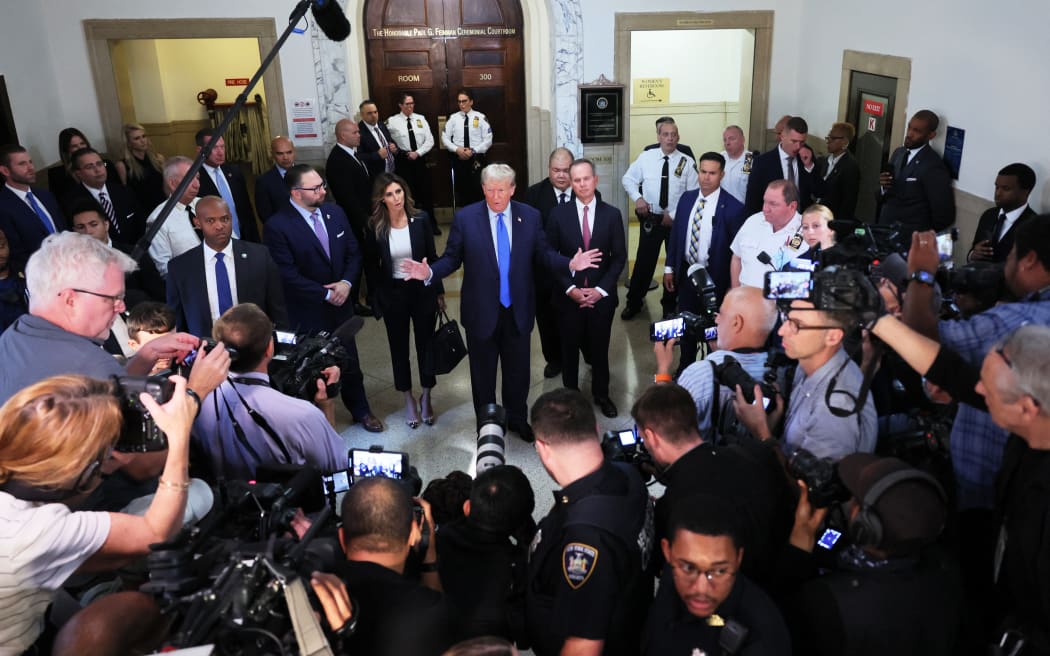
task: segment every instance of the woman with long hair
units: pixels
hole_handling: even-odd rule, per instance
[[[68,127],[60,131],[58,139],[59,155],[62,163],[48,169],[48,188],[57,199],[63,199],[75,185],[79,184],[72,172],[71,155],[80,149],[92,147],[84,133],[75,127]],[[107,171],[107,183],[126,184],[127,172],[123,162],[116,163],[103,156],[103,160]]]
[[[163,187],[163,172],[164,158],[154,150],[143,126],[134,122],[123,125],[123,150],[122,161],[126,168],[126,184],[135,195],[141,208],[154,208],[166,199]]]
[[[444,289],[440,282],[426,287],[423,282],[409,279],[401,270],[401,263],[406,259],[434,261],[437,257],[428,215],[414,207],[411,191],[402,177],[390,173],[382,173],[375,180],[372,197],[372,212],[366,233],[366,266],[370,266],[376,274],[368,279],[378,281],[371,293],[376,319],[383,318],[389,344],[396,389],[404,394],[406,406],[406,424],[415,430],[422,422],[432,426],[435,418],[430,392],[436,381],[434,374],[423,370],[427,345],[434,329],[437,311],[444,308]],[[408,344],[409,322],[414,330],[417,360],[420,364],[420,379],[422,391],[418,406],[413,395]]]
[[[189,433],[200,402],[187,393],[185,378],[171,376],[175,386],[171,400],[161,406],[146,393],[138,397],[169,441],[165,465],[150,505],[143,516],[114,512],[87,512],[74,509],[100,482],[102,473],[113,469],[112,450],[121,433],[122,413],[114,382],[96,380],[83,376],[65,375],[45,379],[20,390],[0,408],[0,534],[0,581],[6,592],[0,599],[0,644],[18,654],[29,650],[43,631],[45,612],[58,589],[75,573],[109,571],[148,554],[150,544],[171,540],[181,528],[189,489]]]

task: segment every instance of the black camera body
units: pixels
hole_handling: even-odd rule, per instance
[[[348,352],[338,337],[330,333],[322,331],[313,336],[295,335],[289,338],[275,340],[276,351],[270,362],[268,370],[273,387],[284,394],[312,402],[317,392],[317,380],[324,377],[322,371],[330,366],[338,366],[348,358]],[[339,393],[340,384],[326,386],[327,398],[335,398]]]
[[[842,266],[830,266],[814,272],[770,271],[765,273],[764,296],[783,305],[789,305],[792,300],[805,300],[813,303],[816,309],[823,311],[837,311],[853,313],[862,323],[877,317],[882,307],[882,299],[867,273]]]
[[[115,396],[119,400],[123,418],[121,435],[114,447],[116,451],[134,453],[158,451],[167,449],[168,445],[166,437],[153,420],[148,411],[139,399],[141,393],[147,393],[159,404],[167,403],[172,397],[175,386],[164,374],[154,376],[114,376]]]
[[[713,366],[714,379],[717,384],[733,390],[739,385],[745,400],[750,404],[755,402],[754,388],[756,384],[760,387],[765,403],[764,407],[767,412],[772,412],[775,408],[773,401],[778,391],[767,381],[757,381],[743,369],[742,365],[734,357],[727,355],[721,363]]]
[[[614,462],[620,462],[638,466],[647,465],[652,465],[653,461],[651,456],[637,432],[637,428],[614,431],[608,431],[603,435],[601,443],[602,450],[607,460]]]
[[[836,463],[829,458],[819,458],[805,449],[799,448],[788,459],[787,467],[790,475],[806,484],[810,504],[815,508],[829,507],[847,501],[852,495],[842,482],[839,476]]]

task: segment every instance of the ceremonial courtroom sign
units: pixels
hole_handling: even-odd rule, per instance
[[[372,39],[389,39],[458,37],[479,36],[496,37],[517,36],[517,28],[495,26],[479,27],[474,28],[460,26],[456,27],[427,27],[395,28],[391,27],[373,28],[369,31]]]

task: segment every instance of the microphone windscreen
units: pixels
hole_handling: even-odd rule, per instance
[[[328,38],[334,41],[343,41],[350,35],[351,27],[347,18],[337,0],[313,0],[311,7],[312,14],[317,25]]]
[[[363,327],[364,321],[361,316],[355,315],[335,329],[333,335],[345,344],[352,340],[355,336]]]

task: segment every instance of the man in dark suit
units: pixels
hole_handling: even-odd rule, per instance
[[[1032,168],[1022,163],[1013,163],[1000,170],[996,178],[994,196],[995,206],[984,212],[980,217],[968,259],[974,261],[1004,262],[1014,243],[1015,228],[1018,223],[1037,214],[1028,204],[1029,195],[1036,183],[1036,174]]]
[[[255,179],[255,207],[261,221],[265,224],[269,217],[288,204],[288,190],[283,181],[286,170],[295,164],[296,155],[294,145],[288,137],[278,136],[271,141],[271,154],[274,161],[274,166]]]
[[[469,353],[472,393],[476,414],[487,404],[496,402],[496,368],[502,363],[502,401],[507,413],[508,427],[529,443],[535,438],[526,419],[530,368],[530,336],[534,320],[534,267],[538,264],[556,272],[570,268],[574,271],[592,267],[601,256],[594,250],[577,254],[571,261],[548,247],[538,211],[527,205],[511,201],[515,188],[515,172],[506,164],[492,164],[483,169],[481,177],[485,201],[463,207],[455,216],[444,254],[432,264],[408,260],[402,266],[409,277],[429,283],[445,278],[463,265],[464,271],[461,293],[461,313]]]
[[[847,148],[855,135],[855,129],[850,123],[838,122],[833,124],[826,137],[828,156],[820,158],[817,171],[819,183],[819,202],[830,209],[835,219],[842,220],[851,220],[855,218],[860,178],[859,164]]]
[[[19,145],[0,146],[0,173],[6,182],[0,189],[0,227],[6,236],[10,250],[9,265],[12,271],[22,272],[30,255],[38,249],[41,243],[49,234],[66,229],[66,222],[56,200],[48,191],[31,187],[36,181],[36,172],[33,162],[26,149]]]
[[[696,267],[704,267],[715,284],[718,306],[731,284],[730,266],[733,255],[729,247],[746,218],[743,205],[730,193],[720,186],[724,176],[725,159],[719,153],[705,152],[698,163],[699,190],[685,192],[679,200],[669,242],[663,281],[668,292],[677,294],[679,311],[697,312],[700,308],[698,291],[689,280],[689,273]],[[697,337],[687,332],[680,340],[681,346],[679,372],[695,361],[698,344]]]
[[[570,173],[575,201],[558,205],[552,210],[548,221],[547,234],[550,246],[565,257],[572,257],[577,251],[597,249],[603,256],[598,267],[573,273],[565,269],[553,271],[554,277],[553,303],[558,315],[562,346],[562,380],[565,387],[578,390],[579,354],[584,345],[592,368],[592,398],[607,418],[617,417],[618,410],[609,396],[609,365],[608,354],[612,323],[618,300],[618,281],[627,259],[623,220],[619,210],[596,197],[596,189],[599,179],[590,160],[582,159],[572,163]]]
[[[333,199],[342,209],[348,219],[355,238],[359,244],[364,244],[364,234],[371,211],[371,177],[360,153],[361,137],[360,126],[349,119],[342,119],[336,123],[335,131],[337,142],[330,152],[326,165],[326,174]],[[360,279],[350,279],[353,286],[351,293],[352,306],[355,312],[363,316],[372,316],[372,309],[360,303]]]
[[[903,146],[895,150],[888,163],[889,170],[880,173],[881,205],[877,224],[887,226],[899,223],[906,243],[910,243],[911,232],[929,230],[942,231],[955,224],[955,205],[950,173],[941,156],[928,144],[936,135],[940,119],[931,110],[920,110],[910,119]]]
[[[376,103],[370,99],[366,99],[360,104],[359,109],[362,118],[358,125],[361,136],[358,153],[368,169],[372,181],[382,172],[394,173],[395,168],[395,158],[398,148],[385,124],[379,121],[379,113]]]
[[[778,146],[755,159],[747,186],[745,205],[745,218],[761,211],[763,198],[768,185],[772,180],[790,179],[799,190],[800,198],[811,198],[813,183],[811,175],[806,169],[799,154],[800,147],[805,143],[808,131],[808,124],[800,117],[795,116],[788,119],[782,132]]]
[[[100,154],[91,148],[84,148],[73,153],[70,159],[73,175],[79,184],[74,185],[61,200],[63,209],[67,218],[71,216],[71,207],[86,200],[92,200],[98,203],[105,213],[110,222],[109,231],[110,237],[116,241],[135,244],[145,231],[145,217],[140,213],[136,197],[117,180],[109,180],[106,166]]]
[[[536,309],[536,320],[540,338],[542,352],[545,360],[544,378],[553,378],[562,372],[562,345],[559,332],[557,311],[552,301],[555,279],[545,268],[540,267],[535,269]],[[574,155],[566,148],[556,148],[549,157],[549,177],[529,187],[526,194],[526,203],[537,209],[540,213],[545,232],[549,227],[549,217],[552,210],[559,205],[569,203],[575,199],[571,183],[569,171]]]
[[[345,214],[337,205],[324,203],[326,192],[323,179],[310,165],[299,164],[286,171],[285,182],[290,192],[290,204],[269,219],[265,235],[266,244],[280,272],[292,329],[304,332],[332,331],[354,316],[348,300],[352,287],[351,281],[358,277],[362,264],[357,242]],[[349,357],[348,362],[341,364],[342,398],[355,420],[370,432],[381,432],[384,428],[382,422],[372,414],[364,389],[355,340],[344,342]]]
[[[288,325],[279,271],[265,246],[232,239],[232,218],[225,202],[219,196],[207,196],[197,202],[195,221],[202,233],[203,244],[169,261],[167,282],[167,303],[175,312],[177,330],[204,337],[212,335],[212,323],[228,309],[240,303],[253,303],[260,307],[277,327]]]
[[[199,186],[198,197],[211,196],[219,196],[225,200],[231,212],[233,220],[233,234],[235,238],[253,242],[260,242],[260,237],[245,178],[243,174],[237,166],[226,163],[225,144],[223,138],[219,137],[199,173]],[[196,132],[197,153],[214,138],[214,129],[206,128]]]

